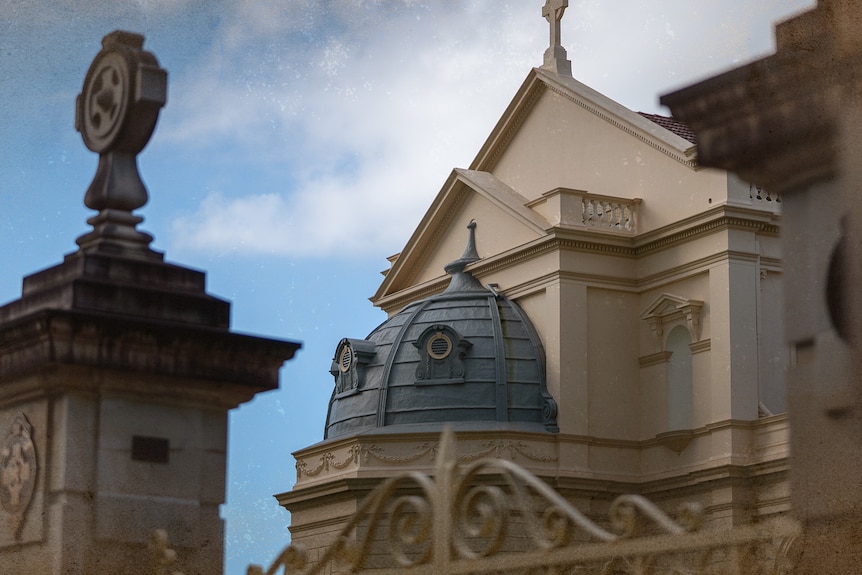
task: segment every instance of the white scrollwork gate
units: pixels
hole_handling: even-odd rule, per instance
[[[331,546],[313,563],[299,543],[287,546],[267,568],[251,564],[246,575],[304,575],[363,572],[385,575],[400,573],[436,575],[476,574],[727,575],[787,575],[794,569],[787,550],[800,532],[799,524],[787,517],[722,531],[698,530],[702,511],[696,505],[683,505],[675,521],[642,496],[625,494],[611,503],[608,529],[593,522],[540,479],[514,463],[500,459],[483,459],[460,468],[456,462],[454,433],[447,429],[441,436],[434,478],[413,471],[388,479],[371,492]],[[158,575],[168,572],[173,556],[162,533],[158,553]]]
[[[448,429],[441,437],[434,478],[413,471],[388,479],[370,494],[330,548],[313,565],[300,545],[289,545],[267,569],[250,565],[247,575],[302,574],[372,571],[376,574],[401,573],[429,574],[537,573],[631,575],[732,574],[785,574],[793,569],[786,552],[799,531],[798,523],[786,518],[724,531],[697,531],[702,512],[695,505],[684,506],[675,522],[642,496],[627,495],[617,498],[610,507],[610,530],[593,523],[543,481],[511,462],[499,459],[484,459],[460,468],[456,462],[454,433]],[[513,539],[519,550],[511,551]]]

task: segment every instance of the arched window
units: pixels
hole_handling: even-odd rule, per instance
[[[690,347],[691,339],[689,331],[685,326],[678,325],[669,332],[666,342],[665,349],[671,353],[667,368],[667,417],[669,430],[688,429],[692,428],[693,412],[693,393],[692,356]]]

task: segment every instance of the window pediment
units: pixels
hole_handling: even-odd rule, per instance
[[[699,342],[701,335],[701,311],[705,302],[671,294],[663,293],[640,315],[641,319],[647,321],[656,342],[656,351],[662,351],[664,346],[664,335],[668,328],[677,325],[685,325],[689,332],[692,342]]]

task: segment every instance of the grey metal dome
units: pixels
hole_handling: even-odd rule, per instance
[[[331,369],[335,384],[326,422],[325,438],[333,438],[389,428],[409,426],[410,430],[436,430],[449,422],[457,429],[486,429],[499,428],[557,432],[556,404],[546,389],[544,352],[534,327],[521,309],[508,298],[481,284],[465,267],[479,258],[475,246],[475,223],[471,222],[469,240],[464,256],[445,267],[452,277],[446,290],[442,293],[411,304],[376,328],[366,339],[343,339],[338,344]]]

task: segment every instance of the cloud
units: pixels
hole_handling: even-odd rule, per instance
[[[349,246],[353,253],[383,255],[398,251],[453,166],[467,166],[531,66],[539,64],[547,41],[547,25],[540,16],[540,3],[479,0],[426,3],[401,0],[262,3],[245,0],[232,15],[226,15],[210,47],[194,71],[175,79],[176,123],[165,129],[164,140],[175,146],[231,149],[239,168],[267,163],[281,166],[269,179],[242,188],[214,186],[194,212],[182,215],[174,222],[172,244],[186,249],[310,256],[330,256]],[[636,110],[658,111],[657,94],[771,46],[770,20],[811,2],[724,3],[656,0],[616,7],[594,0],[570,6],[564,21],[563,40],[568,49],[575,76]]]
[[[268,77],[245,70],[246,83],[230,86],[218,83],[211,71],[199,75],[190,94],[208,94],[206,110],[187,101],[179,123],[162,139],[181,145],[237,145],[247,150],[265,150],[266,157],[289,165],[292,189],[246,195],[223,189],[208,194],[196,212],[179,217],[173,226],[175,246],[187,249],[321,256],[336,253],[348,244],[353,253],[384,255],[399,248],[453,165],[467,165],[531,65],[536,50],[526,50],[519,44],[535,40],[513,29],[514,42],[498,42],[516,20],[502,22],[503,29],[472,30],[476,22],[442,10],[435,12],[418,5],[383,3],[390,13],[375,19],[365,13],[356,19],[363,25],[335,34],[304,32],[316,41],[294,46],[292,59],[282,54]],[[251,39],[241,39],[233,29],[230,42],[246,50]],[[519,65],[500,69],[497,56]]]

